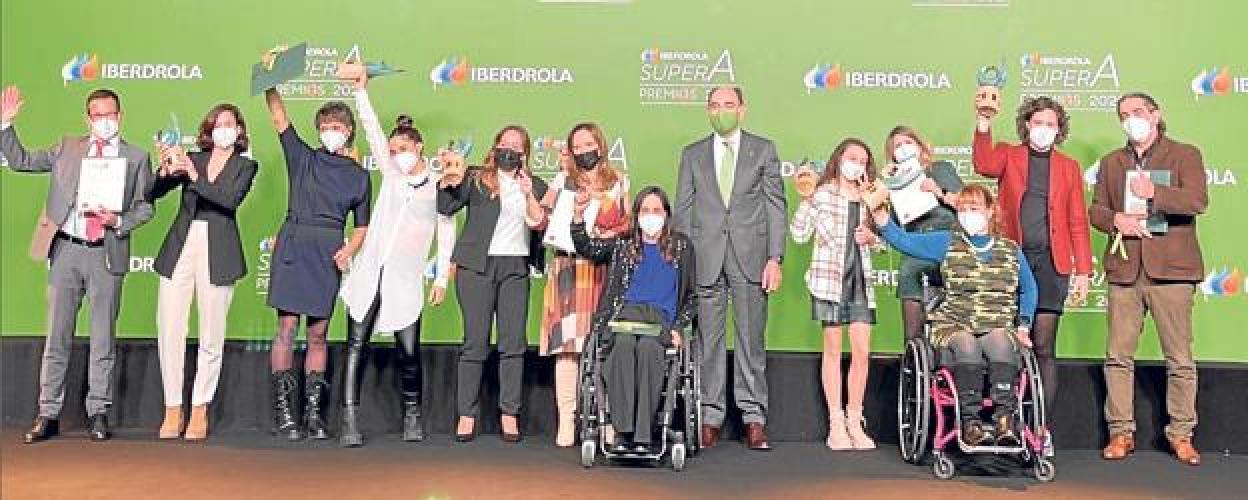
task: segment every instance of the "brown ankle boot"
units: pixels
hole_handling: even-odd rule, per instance
[[[208,428],[207,413],[207,405],[196,405],[191,408],[190,417],[184,435],[184,439],[189,440],[202,440],[206,438]]]
[[[1103,450],[1103,458],[1107,460],[1122,460],[1135,450],[1134,436],[1129,433],[1122,433],[1111,436],[1110,442]]]
[[[164,419],[159,429],[159,439],[177,439],[180,435],[182,431],[182,406],[166,406],[165,409]]]
[[[1170,438],[1168,439],[1177,459],[1181,462],[1188,465],[1197,466],[1201,465],[1201,457],[1199,453],[1192,444],[1190,437]]]

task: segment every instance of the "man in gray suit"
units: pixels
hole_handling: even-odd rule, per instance
[[[770,450],[764,430],[767,402],[764,332],[767,314],[767,295],[779,288],[787,225],[786,199],[775,145],[768,139],[741,130],[739,124],[747,109],[739,87],[718,87],[708,94],[707,110],[714,133],[687,146],[682,153],[675,213],[677,227],[691,238],[696,257],[698,331],[702,342],[703,403],[702,443],[706,448],[715,445],[726,413],[726,316],[730,296],[736,325],[734,396],[745,426],[745,442],[750,449]]]
[[[123,279],[129,265],[131,232],[151,218],[152,208],[143,195],[151,173],[148,153],[120,140],[118,133],[122,117],[119,97],[111,90],[101,89],[90,92],[86,102],[86,119],[90,132],[89,136],[67,136],[47,150],[29,151],[24,148],[13,125],[23,102],[18,88],[9,85],[0,96],[0,150],[14,171],[50,174],[51,182],[44,207],[45,217],[36,233],[36,240],[44,245],[39,250],[50,259],[48,298],[48,330],[41,367],[38,417],[23,439],[27,444],[51,438],[57,431],[56,422],[63,405],[67,367],[79,308],[84,297],[90,302],[90,345],[88,379],[89,386],[85,404],[90,421],[89,435],[93,440],[102,441],[110,438],[106,414],[111,404],[114,351],[113,341]],[[124,209],[119,213],[96,207],[81,207],[77,202],[81,164],[86,157],[120,157],[126,160]]]

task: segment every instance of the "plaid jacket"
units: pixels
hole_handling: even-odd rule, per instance
[[[813,297],[829,301],[841,301],[847,245],[854,244],[851,231],[847,228],[849,199],[841,193],[836,185],[829,183],[818,187],[811,199],[800,202],[791,222],[790,231],[796,243],[808,243],[814,236],[815,242],[809,267],[805,275],[806,284]],[[866,296],[870,307],[875,308],[873,268],[871,258],[872,245],[859,245],[859,253],[866,286]],[[860,206],[859,219],[853,224],[866,223],[868,219],[868,212],[865,206]]]

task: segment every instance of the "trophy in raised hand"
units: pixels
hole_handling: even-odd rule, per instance
[[[471,135],[449,140],[446,147],[439,151],[438,157],[443,181],[450,185],[458,185],[463,179],[467,169],[466,160],[473,147]]]
[[[179,122],[175,114],[170,112],[170,122],[167,128],[157,130],[153,137],[155,141],[168,147],[172,147],[180,145],[183,137],[180,129]]]
[[[999,113],[1001,104],[1001,91],[1007,79],[1003,63],[1001,66],[989,66],[981,67],[977,73],[978,86],[975,95],[974,104],[978,113],[985,118],[992,118]]]
[[[268,50],[261,56],[260,61],[252,66],[250,91],[253,96],[260,95],[270,88],[274,88],[278,85],[298,78],[305,73],[307,42],[293,46],[279,45]]]
[[[810,161],[809,158],[803,158],[802,162],[798,165],[793,177],[795,189],[799,195],[804,199],[812,197],[817,187],[820,173],[816,171],[817,165]]]

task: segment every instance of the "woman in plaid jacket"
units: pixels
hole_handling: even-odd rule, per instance
[[[829,433],[826,444],[832,450],[873,449],[876,445],[864,430],[863,402],[867,377],[871,327],[876,322],[870,250],[880,244],[870,226],[871,220],[861,202],[860,185],[876,177],[873,158],[868,146],[859,139],[849,138],[840,143],[829,158],[823,174],[816,184],[803,183],[801,178],[816,175],[808,169],[798,173],[798,192],[803,197],[792,220],[790,230],[796,242],[805,243],[814,238],[815,243],[805,280],[811,294],[813,319],[822,323],[824,336],[822,363],[822,382],[829,413]],[[842,327],[848,325],[851,348],[851,359],[848,377],[848,406],[841,408],[841,362]]]

